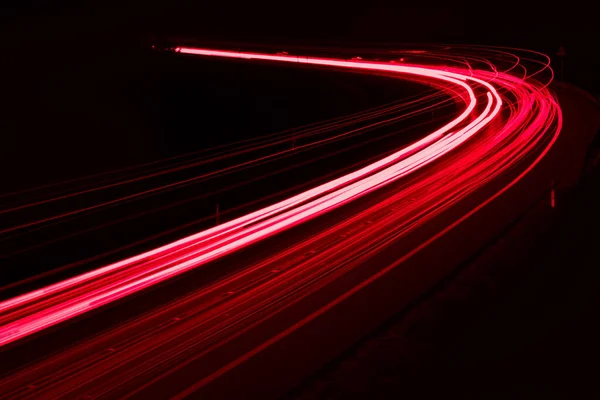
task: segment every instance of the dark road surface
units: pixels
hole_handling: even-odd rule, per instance
[[[459,155],[449,156],[414,176],[410,176],[341,209],[277,237],[277,247],[287,249],[281,244],[295,242],[297,238],[318,234],[316,238],[258,262],[270,249],[274,242],[270,239],[248,251],[242,251],[217,262],[212,270],[240,264],[254,265],[252,272],[208,285],[201,297],[193,293],[199,278],[210,279],[210,271],[196,271],[172,282],[101,310],[102,318],[93,318],[95,313],[72,323],[68,329],[60,329],[3,353],[14,360],[28,360],[56,348],[68,347],[41,366],[52,373],[52,380],[38,379],[28,382],[26,374],[4,384],[3,391],[25,394],[40,389],[46,396],[93,397],[107,395],[118,397],[129,395],[140,398],[186,395],[203,398],[227,398],[240,395],[265,398],[280,395],[297,385],[317,368],[338,355],[399,311],[410,309],[443,278],[450,276],[486,244],[505,233],[507,223],[523,215],[542,200],[549,198],[549,181],[555,179],[557,189],[570,186],[577,168],[563,168],[583,159],[597,126],[578,127],[578,121],[596,112],[586,100],[569,89],[560,90],[561,99],[568,98],[564,105],[565,124],[559,140],[545,159],[521,182],[420,252],[405,260],[400,268],[391,269],[383,278],[375,280],[341,301],[323,307],[351,290],[386,265],[391,265],[425,240],[506,185],[519,171],[508,173],[435,217],[397,243],[374,254],[358,250],[377,248],[367,240],[391,241],[411,211],[411,200],[397,195],[399,188],[416,186],[415,195],[427,196],[428,187],[413,184],[425,175],[434,181],[437,164],[456,165]],[[272,280],[271,294],[263,292],[254,295],[252,288],[268,279]],[[271,308],[279,304],[286,306],[279,313],[270,313]],[[329,269],[329,259],[337,260],[339,268]],[[344,237],[327,234],[338,231],[344,225]],[[300,290],[312,282],[313,287],[307,294]],[[147,309],[159,304],[163,307],[144,313]],[[295,268],[305,263],[311,263],[311,268]],[[106,326],[106,321],[126,321]],[[281,331],[282,326],[292,326],[292,330]],[[105,327],[107,334],[97,336]],[[476,141],[464,146],[478,146]]]
[[[584,172],[576,188],[572,175],[563,191],[557,191],[557,208],[551,209],[549,196],[545,196],[526,214],[509,227],[507,231],[466,263],[449,279],[441,283],[433,294],[424,297],[411,309],[399,314],[285,396],[289,399],[344,399],[352,397],[387,398],[398,396],[413,398],[450,395],[471,398],[522,398],[545,397],[594,398],[600,394],[596,365],[600,356],[600,325],[598,321],[600,266],[600,170]],[[594,128],[583,123],[585,113],[591,112],[589,103],[559,89],[565,117],[565,139]],[[572,170],[581,172],[582,150],[571,147],[577,156]],[[580,111],[583,118],[575,118]]]

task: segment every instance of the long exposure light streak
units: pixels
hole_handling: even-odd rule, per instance
[[[181,47],[176,49],[181,54],[294,63],[369,71],[380,71],[441,81],[465,93],[465,108],[450,122],[411,145],[370,165],[270,206],[159,248],[5,301],[0,304],[0,345],[4,345],[149,287],[316,217],[361,197],[414,172],[456,149],[478,134],[500,115],[504,102],[497,88],[510,91],[520,105],[519,112],[513,112],[501,131],[507,138],[526,124],[521,145],[507,150],[498,161],[508,164],[519,159],[525,151],[534,147],[552,124],[558,109],[553,99],[535,85],[507,74],[491,72],[395,64],[378,62],[356,61],[187,48]]]

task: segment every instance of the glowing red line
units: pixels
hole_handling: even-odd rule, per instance
[[[399,259],[378,272],[327,304],[302,319],[231,362],[225,365],[179,393],[172,399],[182,399],[189,396],[199,389],[208,384],[239,365],[263,351],[326,312],[390,272],[404,262],[433,243],[485,207],[523,179],[545,156],[550,150],[558,138],[562,127],[562,114],[558,108],[558,126],[551,140],[540,155],[521,173],[507,185],[473,209],[450,225],[445,228]]]
[[[180,53],[233,58],[241,58],[320,65],[357,69],[387,71],[421,76],[441,80],[459,86],[468,93],[469,102],[466,108],[457,118],[418,142],[366,167],[271,206],[159,248],[0,303],[0,345],[6,344],[126,296],[160,282],[303,222],[307,221],[394,181],[440,157],[463,143],[479,131],[497,115],[502,103],[499,95],[491,85],[483,80],[458,73],[414,66],[404,66],[365,62],[249,53],[239,53],[201,49],[179,48]],[[477,103],[473,90],[467,82],[473,82],[487,90],[487,102],[485,110],[464,127],[452,131],[475,111]]]

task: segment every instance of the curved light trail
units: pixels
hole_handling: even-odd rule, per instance
[[[446,159],[454,159],[454,164],[435,171],[422,181],[439,185],[432,194],[423,192],[423,183],[414,185],[414,192],[424,197],[385,218],[396,226],[407,224],[403,232],[431,218],[485,184],[514,167],[541,149],[548,149],[560,131],[561,118],[558,104],[545,87],[537,81],[505,72],[480,70],[469,64],[468,68],[437,67],[429,65],[400,65],[396,63],[307,57],[180,47],[176,50],[182,54],[291,63],[411,76],[440,82],[451,87],[464,101],[463,109],[452,121],[409,146],[365,167],[272,205],[156,249],[2,302],[0,306],[0,347],[174,277],[333,210],[413,174],[424,167]],[[475,141],[475,152],[459,151]],[[375,249],[383,244],[365,240]],[[463,174],[452,181],[447,179],[457,174]],[[392,226],[383,223],[372,229]],[[512,71],[520,61],[513,61]],[[530,165],[537,163],[541,157],[535,159]],[[459,167],[468,169],[458,173]]]

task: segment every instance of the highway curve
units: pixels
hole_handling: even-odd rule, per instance
[[[430,46],[420,50],[385,52],[376,61],[176,47],[180,57],[222,57],[264,62],[292,63],[417,79],[428,83],[451,96],[459,111],[444,125],[416,142],[370,164],[284,200],[170,244],[0,303],[0,344],[5,355],[16,354],[29,343],[43,343],[44,335],[76,329],[77,322],[110,317],[117,307],[139,307],[140,312],[100,332],[56,347],[55,351],[7,373],[0,382],[0,393],[9,398],[107,397],[111,398],[202,395],[211,398],[244,393],[265,396],[275,396],[442,279],[459,261],[478,248],[520,212],[524,205],[514,201],[498,206],[536,173],[536,168],[557,141],[562,127],[561,108],[548,87],[553,75],[544,55],[520,50],[462,46],[451,48]],[[185,277],[199,269],[233,263],[237,267],[218,279],[185,291]],[[537,179],[540,185],[531,185],[531,197],[550,189],[550,179]],[[411,64],[398,61],[404,53],[412,56]]]

